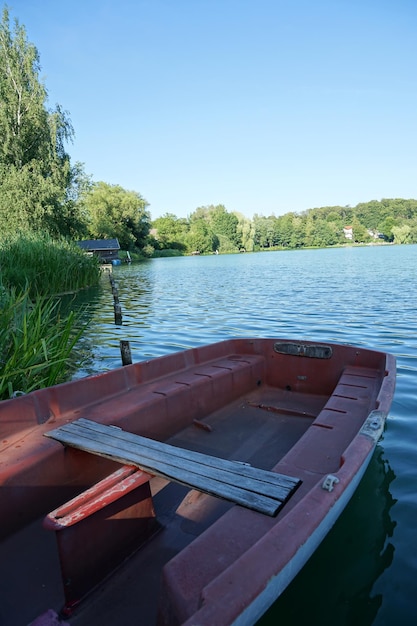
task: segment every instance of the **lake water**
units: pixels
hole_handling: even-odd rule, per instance
[[[123,318],[121,327],[114,324],[113,297],[108,277],[104,276],[100,286],[83,294],[80,300],[89,301],[89,324],[83,343],[87,354],[93,353],[79,376],[121,366],[119,341],[130,340],[133,362],[223,339],[242,336],[265,336],[349,343],[391,352],[397,357],[397,387],[385,434],[357,493],[330,534],[297,578],[259,623],[265,626],[273,624],[321,626],[348,625],[417,625],[417,386],[417,246],[408,246],[384,246],[162,259],[150,260],[137,265],[115,267],[113,273],[118,289]]]

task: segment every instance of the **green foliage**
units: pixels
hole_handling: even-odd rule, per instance
[[[47,232],[54,236],[58,237],[64,234],[68,236],[78,236],[85,232],[85,226],[75,204],[70,202],[66,202],[66,186],[70,179],[69,163],[65,164],[61,167],[51,167],[50,175],[45,177],[39,162],[35,161],[30,164],[26,164],[19,169],[12,165],[7,167],[0,164],[0,228],[2,233],[13,233],[25,231],[32,231]]]
[[[101,273],[96,258],[87,256],[76,244],[54,240],[46,234],[15,235],[2,241],[0,247],[0,399],[5,399],[17,391],[28,392],[67,380],[77,365],[78,358],[74,348],[83,331],[80,317],[71,311],[62,313],[60,300],[50,294],[74,291],[86,286],[98,283]]]
[[[27,42],[25,29],[15,20],[13,34],[10,29],[8,8],[4,8],[2,22],[0,26],[0,96],[2,104],[0,111],[0,133],[3,140],[0,153],[2,163],[20,168],[33,160],[43,160],[48,157],[48,145],[50,141],[50,130],[48,116],[45,106],[47,95],[46,89],[39,81],[40,64],[38,52],[35,47]]]
[[[299,214],[291,212],[277,217],[273,215],[266,217],[256,213],[251,220],[238,213],[228,213],[224,205],[198,207],[187,220],[179,219],[174,214],[168,214],[154,221],[155,241],[159,249],[179,248],[185,244],[188,253],[195,251],[209,253],[217,249],[221,252],[235,252],[242,249],[248,251],[264,249],[293,249],[307,247],[321,247],[385,241],[399,243],[417,243],[417,200],[384,199],[359,204],[355,207],[341,206],[322,207],[309,210]],[[353,228],[353,240],[347,240],[343,230],[347,225]]]
[[[192,221],[189,232],[187,233],[186,240],[187,249],[191,252],[210,253],[218,249],[219,245],[218,239],[211,229],[205,218],[200,218]]]
[[[242,246],[242,238],[244,234],[247,249],[253,249],[253,234],[250,227],[251,221],[232,213],[228,213],[223,205],[199,207],[192,213],[188,220],[178,218],[169,212],[152,222],[152,232],[159,250],[176,249],[182,252],[186,251],[190,253],[197,251],[201,253],[210,253],[216,250],[222,253],[237,252]]]
[[[61,316],[57,299],[38,299],[34,301],[29,297],[29,292],[19,292],[14,289],[8,291],[0,286],[0,400],[7,399],[17,392],[28,393],[33,390],[63,382],[75,368],[76,362],[72,351],[83,330],[79,325],[76,315],[72,312],[66,316]]]
[[[183,256],[183,254],[180,250],[176,249],[175,249],[165,248],[167,249],[154,250],[152,257],[154,258],[175,257]]]
[[[238,216],[233,213],[228,213],[224,205],[210,205],[203,207],[198,207],[190,217],[190,232],[187,238],[190,249],[190,242],[197,243],[199,239],[197,238],[196,233],[198,230],[200,239],[204,231],[204,243],[200,242],[200,247],[193,248],[202,252],[209,252],[217,250],[221,253],[236,252],[242,247],[242,239],[238,228],[239,222]]]
[[[276,245],[280,245],[276,241],[276,219],[274,216],[268,217],[264,217],[255,213],[253,220],[254,224],[254,244],[256,249],[263,248],[270,248]]]
[[[81,203],[84,211],[89,217],[89,231],[91,236],[98,239],[105,238],[117,238],[122,249],[129,250],[136,248],[142,249],[146,245],[150,227],[150,215],[146,209],[147,203],[139,193],[124,190],[121,186],[99,182],[92,185],[90,189],[84,196]]]
[[[167,213],[153,221],[152,226],[155,231],[154,237],[160,250],[167,249],[172,249],[180,251],[186,251],[186,243],[185,245],[186,236],[189,230],[189,225],[186,219],[179,219],[174,215],[170,213]]]
[[[392,228],[392,232],[394,237],[394,243],[401,244],[408,243],[410,238],[411,231],[410,227],[406,224],[402,225],[404,226],[395,226]]]
[[[229,238],[224,235],[219,234],[218,236],[217,234],[218,244],[218,252],[223,254],[234,253],[238,252],[240,250],[239,249]]]
[[[358,243],[368,243],[372,241],[384,239],[391,242],[394,238],[393,228],[400,228],[407,224],[411,230],[405,237],[400,234],[395,242],[417,243],[417,201],[396,199],[362,203],[353,208],[349,207],[324,207],[308,210],[301,214],[288,213],[278,217],[272,216],[266,217],[255,215],[253,220],[255,228],[255,244],[258,249],[275,247],[284,248],[313,247],[320,247],[350,244],[342,231],[345,226],[353,226],[353,242]]]
[[[151,258],[154,256],[155,248],[149,243],[144,246],[143,247],[141,253],[142,251],[143,256],[147,258]]]
[[[254,248],[255,227],[252,221],[239,213],[234,213],[238,220],[237,227],[237,232],[239,239],[241,243],[241,249],[248,252],[252,252]]]
[[[393,241],[393,237],[392,228],[396,225],[396,221],[395,218],[391,217],[386,217],[383,222],[381,222],[379,227],[379,231],[383,236],[386,241]]]
[[[13,31],[10,26],[9,13],[5,7],[0,29],[0,136],[2,140],[0,144],[0,230],[3,234],[28,230],[39,230],[46,231],[55,236],[80,234],[86,229],[74,199],[80,179],[80,165],[71,168],[70,159],[63,145],[73,138],[73,130],[69,118],[58,104],[53,110],[46,109],[47,91],[39,77],[40,68],[39,55],[35,46],[27,41],[25,29],[15,19]]]
[[[25,234],[10,237],[0,243],[0,276],[3,286],[9,289],[14,288],[20,292],[28,290],[31,297],[50,295],[77,291],[81,288],[98,283],[100,276],[100,269],[96,258],[87,256],[76,244],[61,240],[53,240],[48,234]]]
[[[370,241],[370,236],[366,228],[359,220],[355,215],[352,221],[353,238],[356,243],[365,243]]]
[[[232,213],[228,213],[223,205],[218,205],[209,207],[208,217],[208,221],[213,232],[219,238],[220,252],[238,251],[242,244],[241,238],[238,232],[238,219],[236,215]]]
[[[271,245],[282,247],[291,247],[295,244],[294,235],[294,213],[288,213],[277,218],[273,216],[267,219],[268,230],[271,234],[268,233],[268,239]]]

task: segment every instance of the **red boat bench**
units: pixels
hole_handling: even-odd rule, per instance
[[[259,469],[238,461],[231,461],[195,452],[132,434],[114,426],[107,426],[82,418],[44,434],[64,444],[125,464],[122,468],[48,515],[43,526],[56,532],[67,606],[75,603],[131,553],[159,529],[152,502],[149,481],[152,476],[157,475],[209,494],[223,498],[268,515],[275,515],[300,484],[299,479]],[[125,534],[113,533],[112,519],[129,519]]]
[[[156,520],[149,483],[150,475],[133,466],[123,466],[112,474],[47,515],[42,525],[47,529],[55,531],[65,599],[64,613],[69,615],[80,600],[137,549],[159,530],[160,526]]]

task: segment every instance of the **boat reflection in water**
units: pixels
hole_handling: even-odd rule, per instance
[[[395,547],[391,541],[396,523],[391,519],[390,510],[396,501],[388,490],[395,476],[387,461],[383,459],[383,449],[378,447],[358,488],[346,509],[325,540],[293,582],[265,615],[258,622],[258,626],[267,626],[278,623],[278,619],[287,626],[305,624],[325,626],[354,624],[358,626],[373,624],[382,603],[382,593],[372,593],[375,583],[392,562]]]

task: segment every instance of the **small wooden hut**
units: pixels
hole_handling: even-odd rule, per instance
[[[117,260],[120,248],[120,245],[117,238],[112,239],[86,240],[77,242],[77,245],[88,254],[91,254],[99,257],[102,263],[111,263],[115,260]]]

